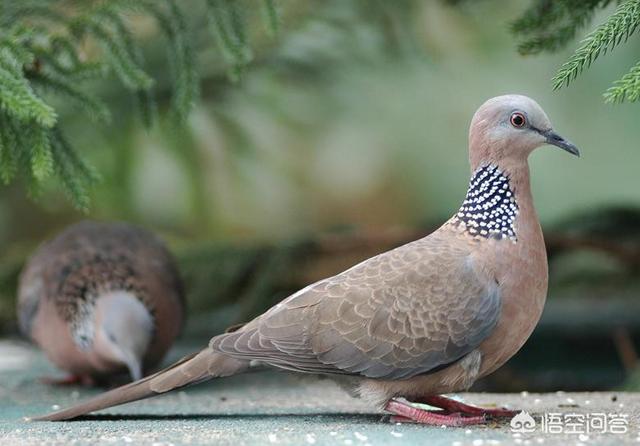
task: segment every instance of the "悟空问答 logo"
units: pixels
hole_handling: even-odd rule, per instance
[[[533,417],[529,413],[522,411],[514,416],[510,422],[511,430],[513,432],[521,433],[525,433],[534,432],[536,425],[536,423]]]

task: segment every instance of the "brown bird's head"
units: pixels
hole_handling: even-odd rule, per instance
[[[469,147],[471,167],[474,172],[481,164],[495,164],[506,168],[526,162],[528,155],[539,146],[546,144],[554,145],[576,156],[581,156],[576,146],[555,132],[548,117],[542,109],[535,101],[528,97],[520,95],[503,95],[487,100],[476,112],[471,123],[469,133]]]

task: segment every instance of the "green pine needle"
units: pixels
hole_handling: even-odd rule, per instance
[[[40,182],[49,177],[53,171],[53,159],[51,151],[48,131],[41,127],[34,127],[31,131],[27,133],[27,138],[32,145],[31,164],[31,170],[36,181]]]

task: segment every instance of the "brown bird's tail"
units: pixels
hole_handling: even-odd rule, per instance
[[[200,352],[190,355],[161,371],[137,381],[106,392],[77,405],[42,416],[30,418],[28,420],[41,421],[58,421],[67,420],[99,410],[139,400],[163,393],[189,385],[202,382],[212,378],[228,376],[243,372],[249,368],[249,363],[219,354],[207,349]]]

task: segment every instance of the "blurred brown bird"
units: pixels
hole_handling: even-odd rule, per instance
[[[514,415],[512,410],[478,408],[439,395],[462,390],[501,366],[524,344],[540,318],[546,296],[548,279],[545,245],[530,191],[528,155],[542,144],[552,144],[578,156],[577,148],[554,132],[544,111],[531,99],[517,94],[492,98],[481,106],[470,123],[469,148],[472,175],[467,195],[459,211],[438,230],[426,237],[367,260],[342,273],[306,287],[234,331],[214,337],[207,348],[154,375],[106,393],[81,404],[38,419],[63,420],[215,378],[242,373],[260,364],[298,372],[350,376],[359,395],[394,415],[396,421],[455,426],[485,422],[486,417]],[[439,411],[424,410],[411,405],[407,400],[439,407]]]
[[[18,318],[22,332],[40,346],[52,362],[70,374],[69,378],[49,381],[58,384],[79,382],[87,384],[111,378],[116,373],[128,370],[133,381],[142,378],[144,371],[154,366],[160,361],[182,329],[185,312],[185,304],[181,283],[172,257],[160,240],[146,230],[128,224],[85,221],[68,228],[52,240],[41,246],[28,262],[21,275],[18,293]]]

